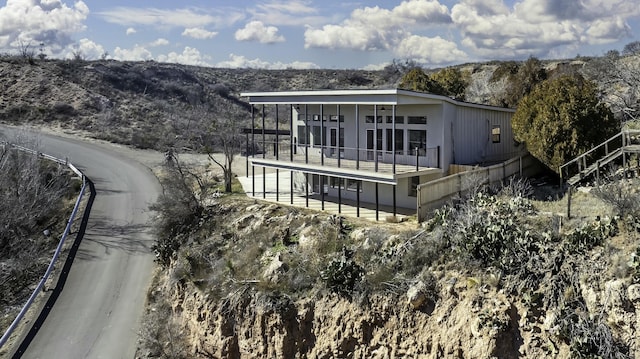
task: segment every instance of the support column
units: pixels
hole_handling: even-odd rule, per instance
[[[323,104],[320,104],[320,122],[321,126],[320,135],[321,139],[320,144],[320,149],[321,149],[320,153],[321,161],[321,165],[324,166],[324,158],[325,136],[326,136],[324,128],[324,119],[323,108]]]
[[[296,144],[294,142],[294,128],[293,124],[294,118],[293,105],[290,105],[290,156],[290,160],[293,164],[293,157],[295,149]],[[294,202],[293,198],[294,192],[294,173],[293,169],[290,173],[290,203],[292,206]]]
[[[265,106],[263,103],[262,108],[262,144],[263,148],[262,151],[262,155],[263,159],[266,158],[266,149],[267,151],[266,145],[265,124]],[[266,199],[266,168],[262,166],[263,180],[263,199]]]
[[[361,181],[359,180],[357,180],[356,193],[356,199],[357,217],[360,217],[360,197]]]
[[[397,197],[397,185],[393,185],[393,216],[396,217],[397,213],[396,199]]]
[[[251,124],[252,122],[251,129],[251,156],[255,158],[255,147],[256,149],[255,142],[255,110],[253,105],[251,105]],[[255,197],[255,167],[252,161],[252,196]]]
[[[249,175],[249,158],[250,154],[249,149],[250,144],[249,143],[249,136],[248,132],[246,133],[245,134],[245,140],[246,146],[245,144],[246,162],[246,168],[245,170],[247,178]]]
[[[340,106],[338,103],[337,108],[337,156],[337,160],[338,168],[342,167],[341,166],[341,155],[340,157],[341,152],[340,135],[341,135],[340,114]]]
[[[305,123],[305,163],[308,164],[308,150],[310,146],[310,136],[308,120],[308,106],[309,105],[305,104],[305,114],[304,112]]]
[[[275,106],[275,142],[274,149],[276,161],[280,160],[279,159],[279,107],[277,103]],[[276,169],[276,202],[279,202],[279,169]]]
[[[340,181],[338,185],[338,213],[342,213],[341,210],[342,191],[341,186],[345,183],[345,179],[344,178],[340,178]]]
[[[360,140],[360,136],[359,115],[359,106],[357,103],[355,106],[355,114],[356,120],[355,118],[356,124],[356,170],[360,169],[359,168],[360,151],[359,146]]]
[[[305,173],[305,203],[307,209],[309,206],[309,173]]]
[[[392,152],[393,150],[392,159],[392,172],[395,176],[396,172],[396,105],[392,105]],[[395,195],[395,185],[394,187],[394,197]]]
[[[324,187],[324,175],[319,175],[320,181],[321,202],[321,210],[325,211],[324,210],[325,208],[325,204],[324,202],[325,198]]]
[[[293,109],[293,105],[290,105],[290,162],[293,162],[293,156],[296,149],[296,147],[295,149],[296,143],[294,143],[294,128],[293,124],[294,118]]]
[[[377,139],[378,134],[377,107],[377,105],[374,105],[374,145],[374,171],[378,173],[378,147],[377,149],[378,137]],[[376,186],[376,192],[377,190],[377,184]],[[377,216],[377,210],[376,212],[376,218]]]
[[[375,198],[376,204],[375,202],[376,208],[376,221],[380,220],[379,219],[379,183],[377,182],[375,182]]]

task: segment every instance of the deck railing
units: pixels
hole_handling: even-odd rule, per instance
[[[297,145],[293,146],[289,143],[268,141],[257,143],[260,149],[248,154],[257,158],[274,159],[291,162],[317,164],[335,167],[346,167],[367,170],[375,170],[377,165],[387,165],[413,166],[417,171],[421,168],[440,168],[440,147],[435,147],[423,149],[397,150],[394,157],[394,153],[390,151],[356,148],[348,147]]]

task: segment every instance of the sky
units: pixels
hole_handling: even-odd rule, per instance
[[[302,0],[108,0],[7,0],[0,3],[0,53],[18,54],[26,48],[53,58],[70,58],[78,54],[89,60],[103,58],[138,61],[149,60],[215,67],[284,69],[380,69],[394,61],[412,60],[428,68],[438,68],[457,64],[495,60],[524,60],[532,56],[542,59],[565,59],[580,56],[599,56],[610,50],[622,50],[625,44],[640,40],[640,6],[637,0],[403,0],[368,1]]]

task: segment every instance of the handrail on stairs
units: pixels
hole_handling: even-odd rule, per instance
[[[622,143],[622,147],[626,146],[625,145],[625,136],[622,135],[629,131],[621,131],[615,135],[598,145],[569,161],[559,167],[560,182],[564,184],[564,173],[567,168],[572,164],[577,163],[578,167],[578,173],[587,168],[587,157],[593,153],[604,147],[605,151],[605,157],[609,155],[609,144],[615,140],[619,137],[621,137]]]

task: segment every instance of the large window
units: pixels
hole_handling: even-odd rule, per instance
[[[323,136],[326,132],[326,130],[321,132],[321,127],[319,126],[313,126],[312,128],[313,140],[313,144],[317,146],[319,146],[323,144],[322,138]]]
[[[418,155],[422,156],[426,156],[426,130],[408,130],[409,144],[408,142],[410,154],[415,155],[417,150]]]
[[[335,148],[338,144],[337,139],[337,135],[338,129],[336,128],[331,128],[330,131],[330,146]],[[344,148],[345,133],[344,128],[340,128],[340,132],[339,145],[340,148]]]
[[[345,187],[345,180],[342,178],[334,177],[330,177],[330,184],[331,188],[337,188],[344,189]]]
[[[303,126],[299,126],[298,129],[298,137],[297,135],[299,145],[307,145],[309,142],[309,138],[310,134],[307,131],[307,127]]]
[[[348,179],[346,180],[347,184],[347,190],[350,191],[357,191],[359,187],[359,192],[361,192],[363,191],[362,186],[362,181],[352,179]]]
[[[404,129],[396,129],[395,132],[396,133],[395,140],[395,149],[396,153],[403,153],[404,147]],[[386,137],[387,148],[386,150],[390,152],[393,151],[393,129],[386,129],[386,133],[387,139]]]

